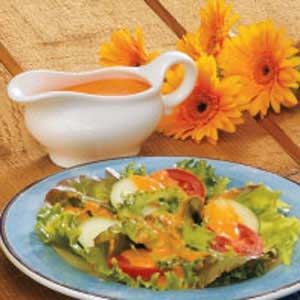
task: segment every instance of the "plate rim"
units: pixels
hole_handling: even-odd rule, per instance
[[[173,155],[169,156],[133,156],[94,161],[85,163],[61,170],[34,181],[23,188],[18,192],[5,204],[0,213],[0,247],[3,251],[5,255],[12,264],[23,273],[36,282],[52,290],[77,299],[98,300],[118,300],[117,298],[88,292],[72,287],[70,287],[52,279],[34,270],[24,262],[22,260],[15,252],[6,238],[6,234],[4,229],[5,219],[7,213],[10,207],[18,198],[22,194],[32,187],[46,181],[50,178],[63,173],[67,173],[71,170],[81,169],[82,167],[104,162],[141,159],[172,159],[176,158],[181,159],[200,159],[220,162],[231,163],[237,165],[244,166],[259,170],[271,175],[288,181],[300,187],[299,183],[291,179],[260,167],[256,167],[249,164],[216,158],[191,156]],[[265,293],[261,293],[256,295],[237,299],[238,300],[268,300],[277,299],[291,294],[300,290],[300,279],[296,281]]]

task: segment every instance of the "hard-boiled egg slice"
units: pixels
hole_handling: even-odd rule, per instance
[[[133,181],[133,182],[140,191],[153,191],[161,189],[165,186],[164,185],[154,178],[147,176],[146,176],[133,175],[128,178]]]
[[[225,236],[230,239],[234,240],[239,237],[239,231],[237,225],[242,224],[257,232],[259,225],[258,220],[254,213],[249,209],[243,205],[233,200],[226,199],[220,198],[210,201],[204,208],[203,215],[205,223],[217,234]]]
[[[153,178],[147,176],[133,175],[129,177],[121,180],[115,183],[112,189],[111,194],[111,202],[114,207],[116,207],[122,204],[127,195],[133,193],[137,191],[154,191],[160,189],[164,187],[160,182]]]
[[[151,177],[156,180],[160,182],[164,187],[178,187],[178,182],[171,178],[166,170],[159,170],[161,171],[157,171],[151,174]]]
[[[125,178],[115,183],[112,188],[110,196],[111,204],[115,207],[117,207],[123,204],[125,198],[128,194],[136,192],[138,188],[137,187],[135,183],[130,179],[129,178]]]

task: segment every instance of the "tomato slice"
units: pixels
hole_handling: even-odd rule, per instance
[[[158,273],[163,274],[162,270],[156,267],[144,266],[146,267],[136,266],[132,264],[131,264],[129,260],[121,254],[121,255],[109,258],[109,265],[111,268],[112,264],[112,260],[114,257],[117,261],[118,266],[122,271],[128,275],[133,278],[137,278],[139,276],[144,280],[150,280],[153,274]]]
[[[166,171],[171,179],[175,180],[180,187],[189,195],[194,196],[204,197],[205,195],[205,187],[204,185],[196,176],[189,172],[181,169],[174,168],[172,169],[166,169]]]
[[[257,233],[248,227],[242,224],[238,224],[237,229],[239,232],[239,237],[235,240],[231,240],[227,238],[222,236],[218,236],[212,241],[211,246],[212,249],[219,252],[227,252],[231,247],[238,255],[245,256],[249,256],[258,257],[262,255],[263,249],[263,244],[262,240]]]
[[[240,237],[236,240],[232,241],[232,246],[235,251],[239,254],[245,256],[253,256],[257,257],[261,255],[263,251],[263,242],[259,235],[248,227],[242,224],[238,224],[239,236]]]
[[[211,244],[211,248],[216,251],[219,252],[223,253],[228,251],[230,246],[231,246],[231,242],[228,238],[221,236],[216,236],[214,240],[213,240]]]

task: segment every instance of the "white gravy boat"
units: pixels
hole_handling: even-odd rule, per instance
[[[167,113],[171,108],[184,100],[192,91],[196,78],[196,70],[193,60],[186,55],[175,50],[161,55],[148,65],[137,67],[111,67],[85,72],[76,73],[41,70],[28,71],[18,75],[11,80],[8,86],[8,94],[11,99],[25,105],[25,119],[27,127],[33,136],[46,147],[53,162],[62,167],[67,167],[96,160],[116,157],[136,155],[145,139],[154,131],[164,112]],[[139,78],[149,83],[151,87],[144,91],[136,94],[111,96],[65,91],[62,89],[75,85],[102,79],[123,77],[128,78]],[[181,63],[185,68],[185,77],[180,87],[172,93],[164,96],[160,94],[160,89],[164,79],[165,72],[172,66]]]

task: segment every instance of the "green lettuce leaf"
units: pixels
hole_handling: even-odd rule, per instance
[[[188,159],[177,163],[177,167],[183,169],[187,170],[191,172],[199,178],[205,184],[206,190],[206,197],[209,198],[218,195],[224,191],[230,181],[229,178],[219,176],[215,173],[215,169],[211,166],[209,166],[207,162],[203,160]]]
[[[168,271],[164,273],[166,281],[166,286],[162,289],[165,290],[177,290],[184,289],[185,287],[185,279],[183,278],[178,277],[178,276],[175,272],[171,271]]]
[[[165,286],[159,286],[158,283],[159,274],[155,273],[149,281],[145,281],[138,277],[136,281],[120,270],[115,261],[109,277],[109,278],[115,281],[128,284],[133,287],[143,287],[150,288],[154,290],[177,290],[191,288],[203,288],[213,282],[224,273],[230,271],[239,267],[247,262],[247,258],[229,254],[225,256],[215,257],[210,257],[205,261],[183,262],[179,265],[182,267],[184,276],[181,279],[173,270],[168,270],[164,272],[165,278]]]
[[[62,207],[59,203],[53,206],[47,205],[41,208],[37,216],[37,220],[35,228],[36,232],[42,241],[47,244],[54,243],[61,245],[67,245],[74,244],[77,242],[80,232],[76,218],[73,214],[63,211]]]
[[[80,206],[82,202],[86,201],[105,202],[109,202],[110,193],[113,185],[117,180],[113,178],[107,178],[103,179],[93,178],[85,176],[79,176],[79,177],[68,179],[62,181],[55,187],[48,192],[45,200],[49,203],[54,204],[59,202],[63,204],[66,202],[71,204],[75,206]]]
[[[156,244],[159,239],[159,232],[152,226],[151,226],[141,218],[131,218],[129,219],[125,219],[122,223],[122,233],[127,236],[128,236],[130,240],[137,244],[143,244],[148,248],[154,248]]]
[[[188,262],[186,261],[181,263],[181,266],[183,270],[184,274],[184,288],[194,288],[197,286],[198,278],[198,272],[203,266],[204,261],[194,261]]]
[[[159,290],[157,283],[157,281],[159,277],[159,273],[154,273],[150,279],[151,280],[144,280],[140,277],[135,278],[137,279],[132,278],[121,270],[117,265],[117,261],[113,259],[112,261],[113,267],[112,265],[110,276],[109,274],[109,279],[113,281],[118,282],[129,285],[130,286],[134,288],[138,288],[142,287],[151,289],[155,290]]]
[[[235,200],[246,206],[252,210],[257,216],[267,211],[269,212],[273,212],[277,213],[279,209],[285,209],[289,207],[288,204],[280,200],[281,193],[277,191],[272,190],[263,185],[249,185],[241,190],[241,192]]]
[[[279,260],[285,264],[290,264],[292,255],[293,249],[300,236],[300,222],[298,218],[286,216],[280,213],[281,210],[288,208],[288,205],[279,199],[280,193],[276,191],[273,191],[263,185],[256,186],[248,186],[235,200],[251,209],[258,217],[260,225],[259,233],[263,240],[265,251],[276,250],[278,255]]]
[[[134,193],[127,195],[123,205],[118,209],[118,215],[141,215],[145,213],[145,209],[148,207],[154,206],[163,210],[173,213],[177,210],[179,206],[183,201],[187,199],[186,194],[176,187],[167,187],[167,188],[155,191],[149,192],[142,192],[138,191]]]
[[[270,212],[265,212],[259,216],[260,226],[260,234],[264,242],[264,246],[267,251],[275,248],[278,252],[279,259],[285,264],[290,265],[291,259],[293,253],[293,249],[300,236],[300,223],[298,218],[292,217],[286,217],[278,213]]]
[[[90,265],[92,266],[93,271],[102,276],[107,276],[111,273],[107,263],[108,251],[109,246],[108,242],[104,242],[97,246],[86,249],[82,248],[78,242],[78,238],[80,234],[78,223],[76,220],[76,216],[70,213],[64,211],[61,205],[58,202],[55,206],[46,205],[45,207],[41,208],[38,214],[35,229],[38,235],[44,243],[56,245],[68,250],[81,257]]]
[[[140,175],[142,176],[147,175],[147,171],[145,166],[143,165],[138,165],[134,162],[131,162],[121,171],[120,176],[121,174],[121,179],[126,178],[132,175]]]
[[[159,234],[155,228],[147,223],[143,218],[135,217],[136,218],[131,217],[129,218],[123,218],[122,223],[111,227],[97,236],[95,240],[96,245],[98,245],[109,240],[114,239],[115,241],[115,250],[117,254],[121,251],[129,248],[128,238],[129,242],[137,244],[144,244],[151,248],[153,243],[155,243],[159,238]]]
[[[88,252],[82,253],[81,254],[81,255],[84,259],[86,261],[90,264],[95,272],[99,275],[105,278],[111,275],[111,269],[108,265],[109,242],[105,242],[107,243],[102,243],[102,244],[95,247],[90,248]]]
[[[183,271],[184,275],[181,281],[174,286],[176,289],[199,288],[203,288],[209,285],[214,282],[217,278],[221,277],[223,273],[229,272],[239,267],[244,265],[249,259],[245,257],[240,256],[236,256],[236,254],[230,252],[223,255],[210,256],[204,259],[188,262],[189,261],[184,261],[179,264]],[[171,274],[170,279],[174,278]]]
[[[203,251],[206,252],[210,249],[209,248],[211,241],[215,238],[215,234],[207,229],[205,227],[194,224],[189,224],[185,223],[183,227],[182,235],[185,242],[188,246],[199,251]]]
[[[229,272],[225,272],[210,285],[214,287],[227,285],[243,281],[248,279],[257,277],[261,276],[267,272],[276,265],[276,260],[274,260],[272,253],[266,253],[265,255],[257,259],[253,259],[247,262],[243,265],[236,268]]]
[[[122,233],[122,227],[118,224],[108,228],[107,230],[102,232],[96,237],[95,242],[96,246],[100,246],[103,243],[109,242],[109,241],[113,240],[113,246],[110,250],[110,255],[112,256],[116,256],[120,254],[122,252],[130,248],[132,244],[133,243],[129,240],[128,236]]]
[[[149,280],[143,280],[140,276],[135,279],[132,278],[125,273],[117,266],[117,262],[113,260],[113,266],[109,278],[114,281],[127,284],[128,285],[135,288],[139,288],[141,287],[150,289],[158,291],[161,290],[176,290],[180,289],[187,288],[185,278],[180,278],[172,271],[165,271],[164,274],[165,278],[165,282],[164,286],[159,286],[158,281],[160,274],[155,272]]]
[[[113,281],[121,283],[128,285],[132,287],[137,287],[135,288],[141,287],[140,283],[136,280],[132,278],[128,275],[125,273],[118,267],[117,262],[114,258],[112,261],[113,267],[112,265],[111,271],[108,278]]]
[[[249,259],[243,256],[238,256],[233,253],[228,253],[225,255],[221,255],[216,258],[211,257],[206,260],[201,268],[198,273],[198,277],[195,283],[197,288],[203,288],[207,286],[213,282],[223,274],[231,271],[245,264]]]

